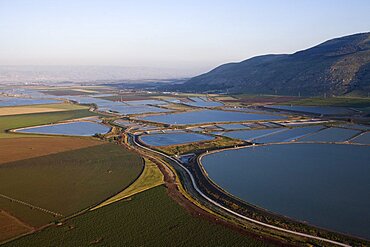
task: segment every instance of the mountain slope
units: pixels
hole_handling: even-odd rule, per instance
[[[222,65],[207,73],[197,76],[174,88],[181,91],[219,91],[257,93],[272,93],[298,95],[321,95],[325,93],[333,95],[342,95],[355,90],[362,92],[370,92],[370,33],[362,33],[330,40],[311,48],[291,54],[285,55],[266,55],[254,57],[238,63],[231,63]]]

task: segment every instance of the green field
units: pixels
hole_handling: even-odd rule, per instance
[[[106,206],[110,204],[131,196],[149,189],[160,185],[164,183],[164,179],[163,175],[155,163],[145,158],[145,166],[143,171],[139,178],[132,184],[126,189],[95,207],[93,210],[95,210],[101,207]]]
[[[218,136],[213,140],[200,142],[196,142],[177,145],[155,147],[155,150],[156,149],[169,155],[181,155],[189,153],[199,152],[201,150],[208,150],[217,148],[222,147],[232,146],[239,145],[244,143],[244,141],[237,140],[231,138]]]
[[[141,174],[143,167],[143,162],[141,158],[135,154],[124,149],[120,146],[108,143],[100,145],[27,159],[6,163],[0,165],[0,208],[15,216],[21,220],[34,226],[39,226],[47,223],[56,218],[52,214],[43,212],[36,207],[44,209],[66,216],[95,205],[118,193],[131,184]],[[24,204],[1,197],[1,195],[33,205],[31,207]]]
[[[299,105],[306,106],[329,106],[346,107],[359,108],[363,108],[370,107],[370,98],[364,98],[342,97],[331,97],[325,98],[314,97],[310,98],[306,98],[287,102],[283,103],[285,104]]]
[[[35,108],[39,108],[48,107],[56,109],[71,110],[81,110],[85,109],[88,110],[88,107],[82,105],[67,103],[61,103],[59,104],[42,104],[27,106],[30,107]],[[24,106],[20,106],[18,107],[22,107]]]
[[[30,247],[35,246],[87,246],[91,245],[98,246],[267,246],[267,244],[250,238],[220,225],[216,225],[205,220],[193,217],[166,195],[166,190],[162,185],[136,195],[130,200],[123,200],[79,216],[64,222],[62,226],[52,226],[39,232],[19,239],[3,246],[25,246]]]
[[[55,112],[42,113],[30,114],[26,114],[10,116],[6,116],[0,117],[0,138],[20,137],[31,136],[26,134],[22,134],[4,133],[6,130],[39,125],[53,123],[60,121],[69,120],[79,118],[87,117],[97,115],[94,113],[87,110],[89,109],[81,109],[83,110],[78,110]]]

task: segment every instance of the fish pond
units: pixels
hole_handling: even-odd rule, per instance
[[[366,131],[370,130],[370,126],[369,125],[353,124],[341,124],[343,125],[339,125],[339,127],[353,129],[361,130]]]
[[[248,129],[250,128],[242,124],[218,124],[217,126],[223,129],[227,130],[242,129]]]
[[[267,136],[277,133],[285,131],[287,129],[281,128],[276,128],[274,129],[264,129],[248,130],[244,130],[225,132],[215,132],[214,134],[222,135],[228,137],[242,140],[249,141],[253,140],[257,138],[261,138]]]
[[[364,133],[353,139],[351,142],[355,143],[364,144],[370,145],[370,132],[365,132],[367,133]]]
[[[314,114],[331,115],[339,115],[354,114],[355,112],[347,108],[341,107],[321,106],[297,106],[277,105],[269,105],[271,106],[267,106],[267,108],[271,108],[273,109],[290,111],[297,112],[301,112]]]
[[[116,112],[123,115],[134,114],[153,113],[165,112],[169,112],[170,110],[165,109],[152,106],[144,105],[132,105],[134,106],[129,105],[125,105],[121,103],[117,102],[112,102],[112,104],[101,107],[99,107],[99,110],[103,111],[112,112]]]
[[[309,134],[314,133],[324,128],[326,128],[322,126],[317,125],[315,126],[310,126],[297,128],[289,129],[274,134],[259,138],[256,139],[255,142],[260,143],[264,143],[283,142],[287,142],[295,140]]]
[[[202,164],[210,178],[221,187],[230,193],[248,202],[273,212],[315,225],[324,228],[365,238],[370,239],[370,199],[369,195],[370,181],[370,146],[343,144],[311,144],[295,143],[293,144],[282,144],[257,146],[240,149],[229,150],[208,154],[201,159]]]
[[[130,105],[165,105],[169,103],[159,100],[134,100],[132,101],[124,101],[123,103]]]
[[[144,135],[140,137],[141,141],[151,146],[165,146],[182,144],[194,142],[213,140],[215,138],[211,136],[194,133],[180,132],[173,133],[169,132],[171,133],[160,134]]]
[[[20,129],[15,132],[27,133],[42,134],[63,135],[86,136],[92,136],[98,133],[103,134],[109,132],[110,128],[104,125],[98,123],[90,122],[84,122],[72,122],[57,124],[48,125],[26,128]]]
[[[206,98],[202,97],[190,97],[188,98],[192,101],[184,103],[185,104],[190,106],[201,107],[216,107],[223,106],[223,103],[219,102],[211,101]]]
[[[50,104],[61,103],[62,101],[50,99],[43,99],[25,98],[8,97],[4,97],[0,96],[0,107],[15,106],[27,105],[46,104]]]
[[[264,112],[263,110],[259,110],[251,108],[241,107],[225,107],[223,108],[224,110],[233,111],[247,112],[254,113],[260,113]]]
[[[149,101],[147,100],[143,102],[133,101],[133,105],[129,105],[125,103],[121,102],[111,101],[97,98],[81,96],[65,96],[64,98],[78,102],[80,104],[96,104],[99,110],[100,111],[113,112],[124,115],[133,114],[153,113],[164,112],[169,112],[170,110],[152,106],[146,104],[148,103],[153,103],[153,101]]]
[[[357,130],[356,130],[340,128],[329,128],[322,130],[315,133],[311,135],[306,136],[300,139],[299,141],[318,142],[343,142],[348,140],[361,132]]]
[[[139,119],[155,122],[178,125],[195,124],[209,123],[218,122],[239,122],[246,121],[269,120],[277,120],[284,119],[287,117],[267,114],[258,114],[238,112],[233,112],[217,110],[201,110],[203,111],[198,111],[179,113],[175,113],[162,115],[148,116]]]

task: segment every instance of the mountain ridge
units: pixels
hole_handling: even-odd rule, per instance
[[[223,64],[206,73],[192,78],[181,85],[176,85],[172,89],[180,91],[197,92],[268,93],[294,95],[308,95],[312,96],[325,94],[332,95],[342,95],[350,93],[354,91],[370,93],[370,32],[365,32],[341,37],[328,40],[316,46],[290,54],[270,54],[253,57],[240,62]]]

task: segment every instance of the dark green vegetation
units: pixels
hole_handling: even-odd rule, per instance
[[[6,116],[0,117],[0,137],[11,137],[10,135],[2,133],[7,130],[12,129],[39,125],[52,123],[56,122],[61,121],[98,115],[92,112],[87,109],[82,110],[77,110],[57,112],[52,112],[32,114],[25,114],[10,116]],[[11,135],[14,137],[22,135]]]
[[[176,85],[172,89],[184,91],[208,91],[262,93],[282,94],[291,95],[322,95],[325,93],[329,95],[341,95],[354,92],[358,95],[370,93],[370,33],[363,33],[343,37],[330,40],[309,49],[297,52],[293,54],[271,55],[265,55],[251,58],[239,63],[231,63],[222,65],[207,73],[193,78],[181,85]]]
[[[359,108],[363,108],[370,107],[370,98],[363,98],[341,97],[335,97],[321,98],[315,97],[313,98],[307,98],[294,100],[282,103],[283,104],[292,105],[313,106],[329,106],[344,107]]]
[[[231,96],[234,98],[232,99],[223,100],[221,101],[228,102],[238,102],[248,104],[280,104],[289,101],[302,99],[301,97],[293,96],[272,95],[256,94],[235,94]]]
[[[170,155],[181,155],[189,153],[199,153],[205,150],[210,150],[217,149],[223,147],[228,147],[238,145],[240,145],[244,143],[243,141],[237,140],[231,138],[225,137],[220,137],[220,136],[215,138],[215,139],[210,141],[196,142],[184,144],[173,145],[169,146],[157,147],[153,148]]]
[[[111,144],[100,145],[33,158],[6,163],[0,166],[0,194],[29,204],[27,205],[0,196],[0,208],[14,215],[21,220],[35,226],[40,226],[49,222],[54,219],[62,217],[60,215],[67,216],[97,204],[105,200],[111,196],[121,191],[132,183],[139,175],[143,168],[143,163],[141,158],[117,145]],[[40,210],[40,208],[48,210],[58,214],[56,218],[52,213]]]
[[[164,186],[160,186],[141,193],[135,196],[130,200],[121,201],[82,215],[64,222],[62,226],[52,226],[40,232],[18,239],[3,246],[87,246],[93,244],[96,246],[268,246],[264,243],[250,238],[220,225],[216,225],[205,220],[193,217],[167,196]]]

